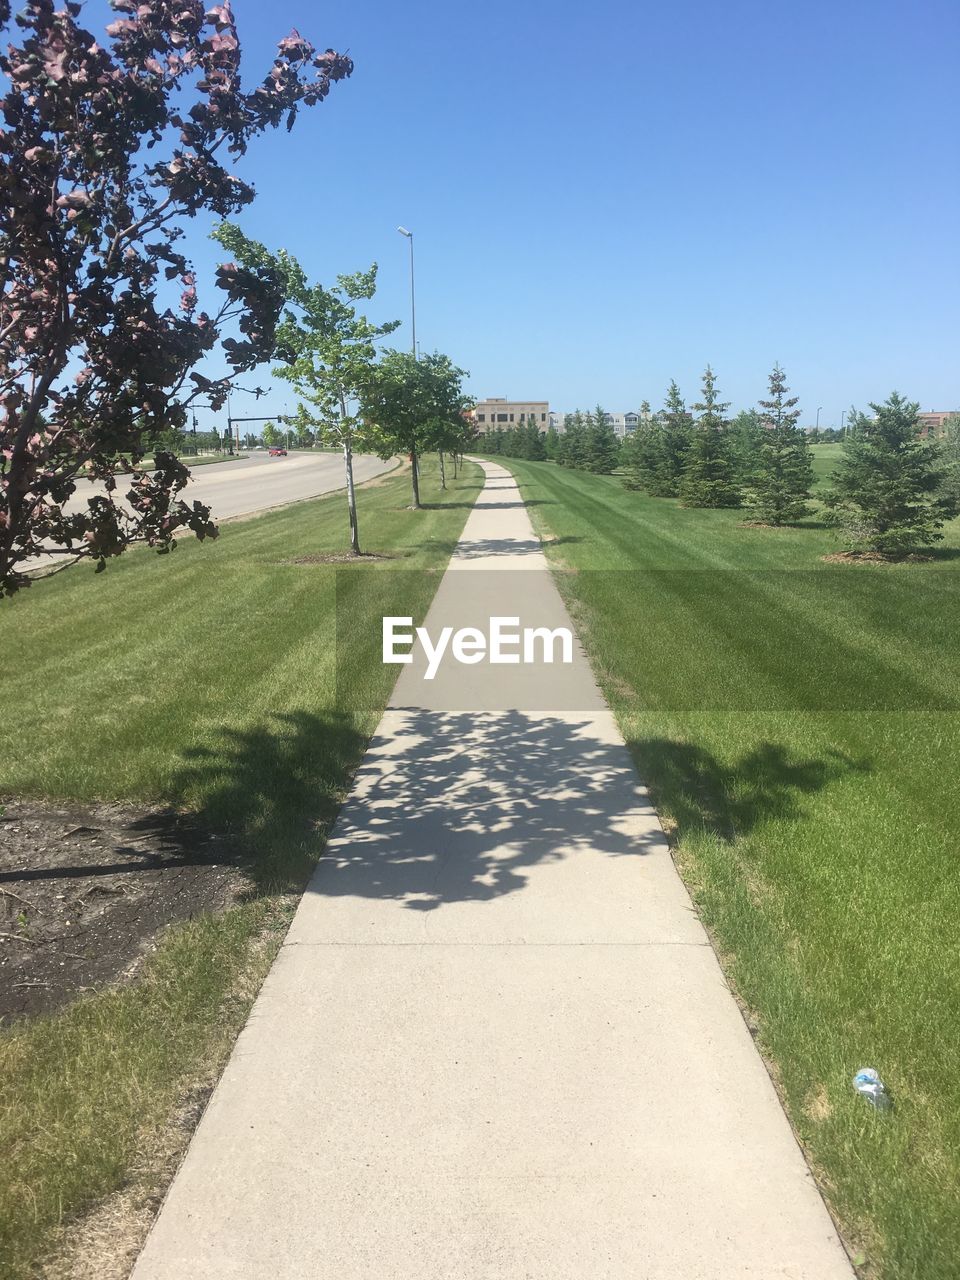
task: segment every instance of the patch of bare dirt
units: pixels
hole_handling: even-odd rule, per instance
[[[821,561],[830,563],[895,565],[905,563],[928,563],[933,561],[932,556],[913,553],[896,557],[888,555],[875,551],[842,551],[826,554],[820,557]]]
[[[223,909],[237,900],[249,883],[236,866],[239,852],[228,838],[202,831],[181,814],[147,812],[113,804],[89,808],[51,807],[16,800],[7,802],[0,817],[0,1023],[59,1008],[85,992],[134,976],[159,931],[171,923],[188,920],[201,913]]]
[[[339,563],[358,565],[368,562],[386,561],[396,558],[392,555],[362,552],[358,555],[348,552],[306,555],[283,561],[284,564],[301,565],[309,565]]]

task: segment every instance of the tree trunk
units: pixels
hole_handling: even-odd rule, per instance
[[[441,482],[441,489],[446,491],[445,467],[443,450],[438,451],[439,455]]]
[[[421,505],[420,500],[418,470],[418,457],[415,448],[411,453],[410,457],[412,466],[412,477],[413,507],[419,509]]]
[[[351,547],[353,554],[360,555],[357,507],[352,462],[352,450],[349,440],[344,440],[343,448],[346,477],[351,539]]]

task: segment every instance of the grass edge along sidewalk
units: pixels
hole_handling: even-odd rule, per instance
[[[960,1033],[960,892],[955,859],[960,803],[953,781],[960,770],[960,718],[936,700],[960,682],[951,630],[958,614],[960,522],[952,523],[934,563],[881,566],[826,565],[819,558],[837,544],[814,516],[805,527],[775,532],[738,527],[742,513],[691,510],[624,490],[617,479],[509,460],[556,570],[559,584],[606,696],[672,838],[676,861],[703,917],[860,1274],[885,1280],[955,1280],[960,1247],[960,1080],[949,1068]],[[850,1078],[862,1066],[878,1067],[897,1100],[893,1113],[877,1114],[852,1090]],[[818,654],[825,649],[858,685],[838,710],[820,698],[811,673],[830,674]],[[885,686],[891,702],[886,709],[858,709],[857,697]],[[762,631],[779,633],[786,659],[767,649],[761,664]],[[737,710],[733,699],[759,689],[752,710]],[[814,710],[797,709],[812,692]]]
[[[119,800],[186,809],[212,831],[229,831],[251,854],[244,867],[256,887],[247,902],[166,931],[136,980],[83,998],[58,1013],[17,1024],[0,1034],[0,1274],[11,1278],[66,1275],[78,1250],[99,1277],[127,1273],[161,1195],[275,954],[305,882],[396,673],[371,671],[376,697],[334,688],[334,565],[323,561],[344,546],[343,494],[333,494],[225,527],[215,545],[182,544],[171,558],[136,550],[98,577],[81,567],[30,589],[0,619],[0,635],[10,662],[6,701],[23,712],[0,732],[0,796],[44,796],[70,801]],[[424,477],[424,511],[408,510],[408,476],[389,476],[361,492],[365,546],[385,559],[371,563],[368,611],[400,580],[408,613],[423,618],[441,574],[391,571],[444,569],[481,484],[480,469],[472,465],[442,493],[431,470]]]

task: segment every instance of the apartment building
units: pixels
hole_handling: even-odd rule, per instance
[[[604,416],[607,423],[613,427],[615,435],[621,440],[636,431],[642,420],[642,415],[638,412],[630,412],[621,413],[605,413]]]
[[[481,433],[493,430],[527,425],[532,421],[543,433],[548,430],[550,415],[549,403],[545,401],[521,402],[508,400],[504,398],[488,398],[476,403],[470,415]]]

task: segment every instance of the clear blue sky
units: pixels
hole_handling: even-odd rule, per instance
[[[474,394],[549,399],[553,407],[635,408],[644,397],[658,405],[671,376],[692,401],[704,363],[714,364],[723,398],[744,407],[763,394],[767,370],[779,359],[810,420],[837,423],[842,409],[886,396],[895,387],[930,409],[960,407],[960,92],[960,7],[955,0],[812,0],[791,4],[759,0],[680,0],[657,4],[602,0],[574,7],[531,0],[484,0],[481,4],[371,0],[233,0],[249,75],[260,77],[275,40],[294,26],[316,43],[351,51],[356,73],[286,134],[259,141],[238,170],[255,182],[259,197],[242,221],[250,234],[292,251],[320,281],[379,261],[382,287],[370,314],[405,319],[396,344],[408,342],[407,244],[394,228],[402,222],[416,233],[418,334],[424,349],[440,348],[469,370]]]

